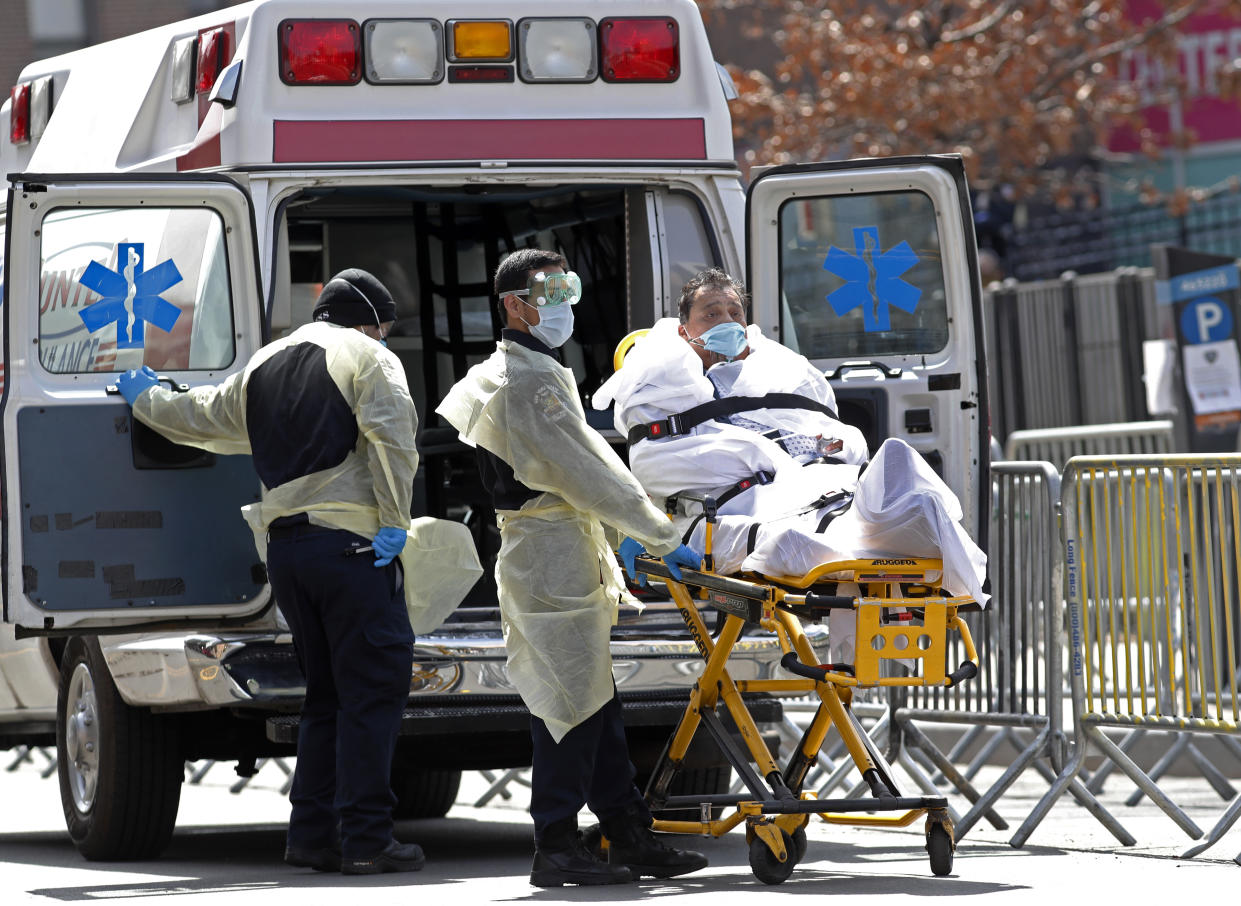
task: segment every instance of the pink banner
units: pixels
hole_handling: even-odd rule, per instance
[[[1196,144],[1241,140],[1241,99],[1226,99],[1220,96],[1219,68],[1241,57],[1241,19],[1226,17],[1211,10],[1214,4],[1208,3],[1205,11],[1182,22],[1178,28],[1176,62],[1156,59],[1140,47],[1125,54],[1119,62],[1118,75],[1120,81],[1134,84],[1141,93],[1145,125],[1160,148],[1173,145],[1173,123],[1169,105],[1157,103],[1160,95],[1174,89],[1174,78],[1184,79],[1185,92],[1182,104],[1183,126]],[[1140,136],[1133,127],[1126,125],[1112,131],[1108,140],[1109,150],[1120,152],[1138,151],[1141,146]],[[1163,4],[1155,0],[1129,0],[1128,17],[1138,23],[1157,20],[1162,14]]]

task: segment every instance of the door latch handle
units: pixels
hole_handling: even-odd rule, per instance
[[[158,375],[156,379],[160,382],[167,382],[170,388],[177,392],[187,392],[190,388],[188,384],[176,382],[174,379],[166,375]],[[120,395],[119,387],[115,384],[110,384],[105,386],[105,391],[107,395]]]

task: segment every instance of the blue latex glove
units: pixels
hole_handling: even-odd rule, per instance
[[[682,577],[679,567],[683,566],[696,570],[700,570],[703,558],[700,553],[683,544],[675,550],[662,558],[672,575],[679,581]]]
[[[130,370],[120,376],[117,381],[117,387],[125,400],[132,407],[137,399],[148,389],[158,385],[159,381],[155,372],[146,365],[140,370]]]
[[[645,575],[637,576],[635,562],[637,556],[645,552],[644,546],[632,538],[625,538],[621,543],[618,551],[623,561],[629,579],[641,586],[647,586],[647,579]]]
[[[372,542],[376,558],[374,567],[384,567],[391,563],[402,551],[407,539],[407,533],[405,529],[386,527],[379,529]]]

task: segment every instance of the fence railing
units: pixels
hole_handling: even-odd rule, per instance
[[[1011,433],[1004,444],[1004,460],[1033,460],[1049,462],[1060,470],[1073,456],[1088,455],[1162,454],[1173,453],[1173,422],[1168,419],[1128,423],[1080,425],[1057,428],[1019,430]]]
[[[1226,187],[1189,207],[1183,214],[1172,216],[1164,203],[1048,213],[1034,216],[1023,229],[1006,235],[1007,261],[1011,273],[1019,280],[1036,280],[1055,276],[1068,269],[1084,273],[1105,271],[1127,266],[1149,266],[1151,243],[1171,244],[1219,254],[1241,256],[1241,193]]]
[[[1100,751],[1192,839],[1204,833],[1176,802],[1105,731],[1188,734],[1199,738],[1215,736],[1236,744],[1241,732],[1241,702],[1238,698],[1238,656],[1241,650],[1241,455],[1225,456],[1076,457],[1067,464],[1061,485],[1070,685],[1076,744],[1072,758],[1013,838],[1014,846],[1023,844],[1065,790],[1073,786],[1090,750]],[[1236,797],[1201,844],[1186,851],[1187,856],[1198,854],[1217,841],[1241,815],[1241,796]]]
[[[1149,421],[1143,378],[1143,341],[1158,338],[1160,329],[1152,272],[1129,269],[1112,273],[1083,276],[1072,275],[1024,283],[1010,281],[988,290],[985,310],[990,412],[993,433],[1002,440],[1015,431],[1078,425]]]
[[[955,824],[956,839],[961,839],[983,817],[999,830],[1008,826],[993,808],[1023,773],[1033,766],[1050,784],[1064,765],[1066,745],[1063,722],[1061,559],[1058,528],[1059,472],[1047,462],[999,462],[992,466],[992,545],[988,564],[993,600],[985,611],[967,617],[979,654],[979,675],[960,687],[912,689],[893,706],[893,717],[904,745],[899,757],[905,766],[920,752],[954,788],[969,799],[973,807]],[[1121,843],[1131,844],[1133,839],[1080,782],[1074,781],[1071,791]],[[1005,772],[982,794],[971,783],[981,765],[991,759],[1003,745],[1016,752]],[[965,730],[946,753],[922,730],[925,725],[954,725]],[[967,767],[957,769],[963,754],[983,736],[990,738]]]

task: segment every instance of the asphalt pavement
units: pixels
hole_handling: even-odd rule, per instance
[[[366,906],[409,902],[412,894],[426,904],[620,902],[677,897],[677,902],[726,903],[803,903],[805,895],[916,900],[947,897],[992,906],[1026,902],[1054,906],[1057,898],[1123,897],[1142,903],[1187,896],[1229,899],[1241,885],[1241,824],[1208,852],[1190,861],[1177,856],[1193,842],[1146,800],[1134,807],[1123,805],[1132,787],[1114,775],[1101,799],[1139,840],[1135,847],[1122,847],[1088,814],[1065,797],[1023,849],[1012,848],[1007,841],[1046,787],[1036,774],[1020,782],[997,809],[1012,825],[1006,832],[981,824],[960,844],[951,876],[936,879],[930,872],[919,821],[909,829],[879,830],[838,827],[812,820],[806,858],[781,886],[765,886],[752,876],[743,832],[737,830],[720,839],[682,838],[680,845],[701,849],[712,862],[706,870],[683,878],[604,888],[536,889],[527,883],[532,847],[526,788],[510,784],[510,799],[472,806],[488,785],[481,775],[467,772],[457,804],[446,819],[399,823],[398,838],[421,843],[428,855],[427,868],[418,874],[342,878],[282,864],[287,803],[280,789],[286,777],[272,761],[239,793],[229,792],[237,780],[229,764],[215,764],[198,785],[185,785],[177,832],[162,860],[138,863],[88,863],[79,857],[64,831],[56,778],[40,778],[41,756],[10,771],[0,770],[0,904],[92,903],[139,899],[212,906],[278,906],[336,901],[364,887]],[[1171,780],[1167,787],[1203,828],[1210,827],[1227,805],[1200,777]],[[12,752],[0,754],[0,769],[12,762]]]

